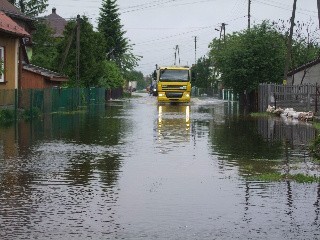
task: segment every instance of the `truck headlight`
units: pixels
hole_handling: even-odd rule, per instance
[[[158,96],[160,97],[164,97],[166,95],[163,93],[159,93]]]
[[[190,97],[190,94],[186,94],[186,97]]]

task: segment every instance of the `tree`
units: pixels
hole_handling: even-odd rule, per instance
[[[19,8],[21,12],[29,16],[35,17],[44,12],[48,6],[47,2],[49,1],[47,0],[8,0],[9,2]]]
[[[70,21],[67,25],[64,33],[64,37],[58,45],[58,53],[57,57],[55,61],[55,68],[58,69],[62,61],[63,57],[65,53],[70,40],[71,40],[70,48],[67,56],[65,62],[62,72],[68,76],[70,80],[69,83],[70,85],[82,87],[88,87],[95,86],[99,85],[99,80],[105,73],[105,56],[104,52],[106,44],[102,34],[93,30],[93,26],[89,22],[87,17],[83,16],[80,22],[80,27],[81,31],[80,38],[80,47],[81,45],[80,54],[80,78],[78,83],[76,80],[76,41],[75,37],[72,37],[75,30],[76,25],[76,21]]]
[[[124,79],[122,74],[120,70],[117,65],[113,62],[111,61],[103,61],[102,70],[103,68],[103,74],[99,79],[98,86],[100,87],[104,87],[108,89],[117,88],[122,87],[124,83]]]
[[[196,65],[192,68],[193,76],[192,81],[192,85],[200,88],[204,88],[207,89],[211,87],[215,81],[214,73],[213,68],[213,64],[212,64],[210,59],[204,56],[199,59],[198,60]]]
[[[136,81],[137,83],[137,90],[141,90],[146,88],[147,86],[147,82],[145,80],[142,72],[133,70],[133,71],[128,72],[125,76],[125,78],[129,81]]]
[[[265,22],[260,25],[256,25],[250,30],[246,30],[241,32],[237,32],[227,36],[225,42],[221,43],[219,39],[215,39],[211,42],[210,47],[211,49],[209,54],[215,63],[215,67],[222,73],[222,79],[225,87],[232,88],[235,93],[243,94],[244,92],[249,93],[252,91],[257,89],[259,83],[268,82],[281,83],[284,68],[286,47],[282,35],[271,26],[268,22]]]
[[[35,26],[36,30],[32,35],[33,44],[33,48],[31,62],[36,65],[49,69],[54,69],[54,59],[56,59],[58,53],[57,50],[57,39],[53,38],[53,32],[51,28],[44,22],[40,20],[39,22],[39,20],[35,22]]]
[[[104,0],[102,4],[102,8],[100,10],[100,15],[98,21],[98,29],[104,36],[106,40],[107,44],[105,51],[107,55],[107,60],[112,60],[119,61],[120,59],[126,51],[128,47],[128,40],[124,37],[125,31],[122,30],[123,25],[121,25],[120,18],[118,11],[119,10],[115,0]]]
[[[103,34],[106,41],[106,46],[104,52],[108,61],[115,61],[118,66],[124,71],[131,70],[136,66],[139,59],[139,57],[134,56],[132,53],[132,48],[129,43],[129,40],[124,36],[126,32],[122,30],[123,25],[121,25],[120,17],[118,12],[119,10],[117,5],[116,0],[103,0],[102,7],[100,10],[100,15],[98,21],[98,31]]]

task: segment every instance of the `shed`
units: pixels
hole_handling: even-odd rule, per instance
[[[30,64],[24,63],[22,72],[23,71],[21,84],[21,88],[24,89],[42,89],[54,87],[58,87],[67,82],[69,78],[65,76],[56,72],[46,69]]]

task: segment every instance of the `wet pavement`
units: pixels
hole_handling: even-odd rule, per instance
[[[228,102],[207,98],[193,98],[189,105],[157,105],[155,98],[142,93],[140,97],[129,100],[109,102],[106,106],[91,106],[86,112],[45,116],[40,122],[20,122],[14,127],[0,128],[0,239],[182,239],[320,239],[320,183],[303,184],[292,181],[272,182],[250,180],[250,175],[278,172],[300,173],[319,176],[319,164],[309,156],[308,146],[318,133],[311,124],[286,122],[277,118],[253,118],[241,116],[236,102]]]

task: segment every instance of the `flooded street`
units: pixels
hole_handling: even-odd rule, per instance
[[[320,239],[320,183],[305,184],[294,181],[273,182],[253,180],[251,176],[267,173],[301,173],[320,176],[319,162],[313,162],[306,148],[318,133],[311,124],[305,123],[298,124],[285,122],[279,119],[240,117],[237,104],[214,99],[193,98],[190,105],[157,105],[155,97],[141,93],[141,97],[111,102],[104,106],[94,106],[87,111],[73,114],[56,114],[47,116],[41,121],[31,123],[21,122],[15,127],[0,128],[0,239],[174,239]]]

